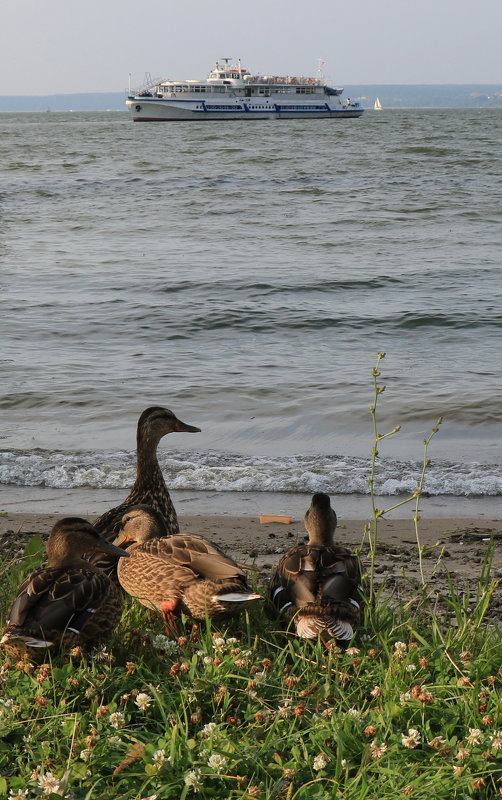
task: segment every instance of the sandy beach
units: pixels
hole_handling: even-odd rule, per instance
[[[447,590],[447,572],[457,580],[477,583],[491,535],[495,533],[495,552],[491,573],[493,578],[502,578],[502,520],[473,517],[426,517],[420,520],[419,534],[421,543],[425,547],[423,563],[425,576],[432,589],[442,592]],[[295,512],[291,523],[260,523],[259,513],[241,514],[179,513],[181,531],[199,533],[219,544],[239,562],[255,566],[261,583],[266,583],[267,577],[282,553],[304,538],[303,513]],[[415,530],[408,507],[408,518],[381,519],[379,523],[379,540],[376,570],[377,582],[384,582],[393,593],[400,597],[413,593],[419,573]],[[2,511],[0,518],[0,551],[6,558],[20,558],[26,544],[34,534],[47,535],[57,519],[68,514],[85,516],[92,520],[105,509],[76,506],[74,510],[54,513],[43,511],[36,512]],[[339,517],[336,541],[354,549],[361,545],[366,519],[344,519],[337,508]],[[502,582],[495,594],[492,612],[502,607]],[[286,513],[280,507],[269,498],[269,512],[274,513]],[[290,507],[306,508],[306,498],[302,497],[290,503]],[[367,547],[362,548],[362,558],[365,565]]]

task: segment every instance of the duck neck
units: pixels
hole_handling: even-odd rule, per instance
[[[142,483],[144,476],[149,476],[149,478],[155,474],[160,473],[160,468],[157,456],[157,449],[160,439],[142,432],[137,435],[137,471],[136,484]]]
[[[316,528],[316,529],[309,531],[309,545],[313,546],[322,547],[326,547],[334,545],[334,531],[330,528]]]

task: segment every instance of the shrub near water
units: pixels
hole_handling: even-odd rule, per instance
[[[74,655],[39,666],[26,663],[0,665],[0,797],[38,798],[42,797],[147,799],[224,798],[387,800],[404,797],[442,800],[476,798],[487,800],[502,796],[501,625],[483,621],[496,584],[490,578],[491,546],[471,597],[452,585],[441,606],[423,579],[408,603],[395,608],[373,581],[379,519],[383,515],[373,504],[373,522],[369,529],[368,601],[365,625],[345,652],[275,630],[256,608],[237,630],[212,631],[209,624],[191,629],[177,641],[167,639],[160,619],[151,620],[143,608],[128,600],[121,624],[109,647],[86,660]],[[25,567],[3,564],[4,598],[13,596]],[[30,569],[38,546],[34,541],[29,552]],[[419,520],[420,477],[414,519]],[[384,437],[376,434],[374,451]],[[417,526],[417,553],[421,556]]]

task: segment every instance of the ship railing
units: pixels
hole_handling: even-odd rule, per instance
[[[294,84],[299,85],[322,85],[324,82],[317,78],[304,76],[277,76],[245,75],[245,81],[247,82],[271,85],[278,84],[285,84],[290,85]]]
[[[149,92],[152,93],[156,93],[160,89],[160,85],[170,80],[169,78],[159,78],[153,79],[149,76],[141,85],[131,90],[131,95],[135,96],[140,95],[144,95]]]

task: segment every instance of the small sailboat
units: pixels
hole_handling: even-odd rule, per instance
[[[379,98],[377,97],[374,104],[374,110],[383,110],[383,107]]]

